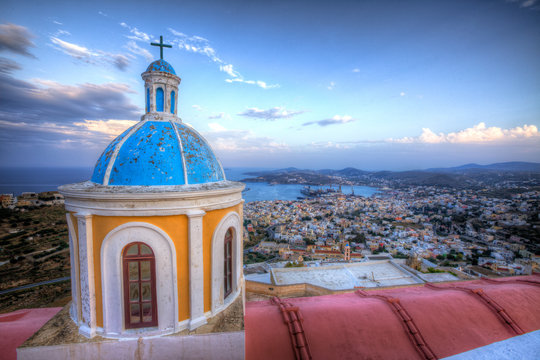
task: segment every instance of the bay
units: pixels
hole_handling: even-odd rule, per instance
[[[56,191],[59,185],[85,181],[91,178],[93,168],[88,167],[68,168],[38,168],[16,167],[11,168],[3,167],[0,170],[0,193],[5,194],[13,194],[17,196],[24,192],[35,192]],[[246,202],[269,200],[296,200],[304,195],[301,194],[304,185],[294,184],[281,184],[271,185],[267,183],[245,183],[246,187],[243,193],[243,197]],[[238,181],[250,177],[247,172],[259,171],[270,169],[256,168],[224,168],[227,180]],[[355,195],[370,196],[377,192],[376,188],[364,186],[347,186],[342,188],[343,194],[351,194],[353,187]]]
[[[273,185],[266,183],[257,183],[245,182],[246,187],[243,193],[243,197],[246,202],[270,200],[296,200],[300,197],[306,197],[300,192],[306,185],[296,184],[277,184]],[[225,168],[226,175],[228,180],[238,181],[247,178],[252,177],[244,173],[250,172],[268,170],[270,169],[254,168]],[[354,194],[368,197],[376,193],[378,189],[366,186],[342,186],[342,194],[351,194],[354,188]],[[319,187],[312,186],[311,189],[318,189]],[[329,189],[326,185],[323,189]],[[335,185],[333,189],[337,189]]]

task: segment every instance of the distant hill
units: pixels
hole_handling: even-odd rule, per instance
[[[486,165],[481,165],[472,163],[459,166],[455,167],[443,168],[436,168],[426,169],[426,171],[433,172],[464,172],[482,170],[486,170],[512,172],[540,172],[540,163],[526,162],[505,162],[503,163],[497,163]]]
[[[389,181],[397,184],[412,185],[421,185],[451,187],[457,188],[471,185],[490,184],[506,180],[517,181],[540,181],[540,163],[524,162],[504,162],[485,165],[471,163],[455,167],[441,168],[433,168],[422,170],[398,171],[366,171],[351,167],[339,170],[331,169],[311,170],[292,167],[274,170],[245,173],[248,175],[257,177],[257,179],[245,179],[243,181],[279,183],[286,183],[297,182],[305,184],[331,184],[336,182],[336,176],[357,183],[371,183],[379,181]]]

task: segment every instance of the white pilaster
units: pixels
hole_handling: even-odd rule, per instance
[[[79,248],[77,235],[75,231],[73,222],[70,213],[67,213],[66,216],[68,227],[70,253],[71,271],[71,281],[72,303],[70,311],[72,319],[78,324],[80,323],[82,318],[81,313],[80,271],[79,256]]]
[[[207,320],[204,314],[204,275],[203,252],[203,243],[202,239],[203,233],[203,225],[202,220],[205,212],[201,210],[193,210],[188,213],[189,223],[188,237],[189,243],[189,260],[190,296],[190,319],[188,327],[191,331],[202,325],[206,324]]]
[[[92,215],[78,213],[75,215],[78,220],[78,236],[79,250],[80,272],[81,309],[82,317],[80,327],[80,332],[87,337],[91,337],[95,336],[96,330],[96,306],[95,289],[94,266],[93,236],[92,231]]]

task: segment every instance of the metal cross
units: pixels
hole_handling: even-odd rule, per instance
[[[171,45],[163,44],[163,36],[160,36],[160,43],[151,43],[152,46],[159,46],[160,48],[160,59],[163,60],[163,49],[164,47],[171,48],[173,47]]]

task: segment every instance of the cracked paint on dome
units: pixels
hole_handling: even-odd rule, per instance
[[[96,183],[103,183],[104,176],[107,170],[108,164],[113,156],[115,149],[125,136],[131,131],[132,127],[130,127],[117,137],[109,144],[100,157],[96,163],[93,174],[91,180]]]
[[[146,71],[149,72],[166,72],[171,74],[176,75],[175,71],[171,65],[167,62],[161,59],[153,62],[149,65]]]
[[[183,144],[184,155],[186,164],[188,181],[190,183],[202,183],[212,181],[217,181],[224,180],[223,171],[218,161],[210,147],[201,135],[200,135],[193,129],[183,124],[177,124],[178,128],[178,132]]]
[[[220,164],[210,147],[201,135],[188,126],[178,121],[157,121],[143,120],[142,122],[127,130],[112,142],[97,162],[92,178],[93,182],[104,185],[141,186],[202,184],[226,180]],[[110,167],[110,172],[107,183],[107,171]],[[109,167],[111,161],[115,162]],[[132,131],[137,126],[136,130]]]
[[[172,125],[168,122],[147,122],[128,138],[120,149],[117,157],[110,174],[109,185],[152,184],[166,185],[173,184],[185,184],[184,180],[181,155],[179,146]]]

